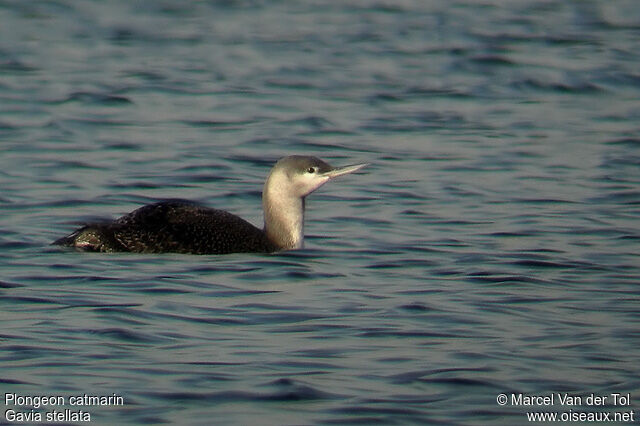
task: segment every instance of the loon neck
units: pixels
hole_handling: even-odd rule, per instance
[[[278,176],[270,176],[265,185],[262,198],[264,218],[264,232],[269,240],[282,250],[297,249],[303,247],[304,231],[304,220],[305,202],[304,197],[295,196],[287,192],[283,186],[278,184]]]

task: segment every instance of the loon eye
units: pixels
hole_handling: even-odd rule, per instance
[[[308,173],[316,173],[317,169],[316,167],[309,167],[307,170]]]

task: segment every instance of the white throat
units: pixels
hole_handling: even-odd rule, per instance
[[[281,249],[297,249],[303,247],[304,231],[304,211],[305,207],[304,198],[296,195],[291,186],[285,172],[278,170],[271,173],[265,183],[262,197],[264,217],[264,230],[268,238]]]

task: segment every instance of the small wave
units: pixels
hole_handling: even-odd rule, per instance
[[[22,61],[15,59],[8,58],[0,61],[0,72],[13,73],[30,73],[35,72],[39,70],[39,68]]]
[[[511,87],[520,90],[528,90],[563,93],[578,94],[592,94],[605,91],[604,89],[597,84],[585,81],[575,80],[577,81],[548,82],[533,78],[527,78],[527,79],[516,81],[511,83]]]
[[[122,328],[106,328],[102,329],[94,329],[74,330],[74,333],[81,332],[102,337],[114,341],[129,343],[151,343],[160,342],[166,340],[150,334],[138,332]]]
[[[146,397],[163,400],[173,404],[180,401],[185,402],[206,402],[212,404],[250,402],[280,402],[303,401],[313,401],[331,399],[337,399],[337,395],[321,391],[311,386],[293,382],[289,379],[282,379],[271,383],[269,386],[277,388],[270,392],[228,391],[212,392],[146,392],[142,395]]]
[[[20,284],[3,281],[0,281],[0,288],[5,288],[5,289],[9,288],[13,288],[24,287],[24,285]]]
[[[473,63],[485,66],[489,66],[493,67],[498,66],[512,66],[516,64],[516,63],[509,59],[503,56],[497,55],[479,55],[473,57],[469,59]]]
[[[604,144],[617,146],[619,145],[622,146],[626,146],[634,148],[636,148],[640,147],[640,138],[636,138],[631,137],[627,138],[622,138],[610,140],[606,142]]]
[[[66,97],[61,103],[71,102],[94,103],[104,105],[112,105],[133,104],[132,100],[124,96],[105,93],[93,92],[73,92]]]
[[[399,309],[404,310],[410,312],[428,312],[433,310],[432,308],[428,307],[424,304],[416,302],[412,303],[399,306]]]

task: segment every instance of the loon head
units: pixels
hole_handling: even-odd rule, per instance
[[[263,203],[265,231],[270,240],[284,249],[298,248],[302,246],[304,218],[304,199],[308,195],[336,177],[354,172],[367,165],[366,163],[337,167],[333,167],[316,157],[308,156],[292,155],[280,159],[272,169],[265,183],[263,191]]]
[[[309,156],[293,155],[282,158],[278,161],[272,169],[265,184],[265,190],[278,192],[279,196],[284,197],[304,198],[333,178],[350,173],[355,172],[368,164],[358,164],[335,168],[317,157]]]

